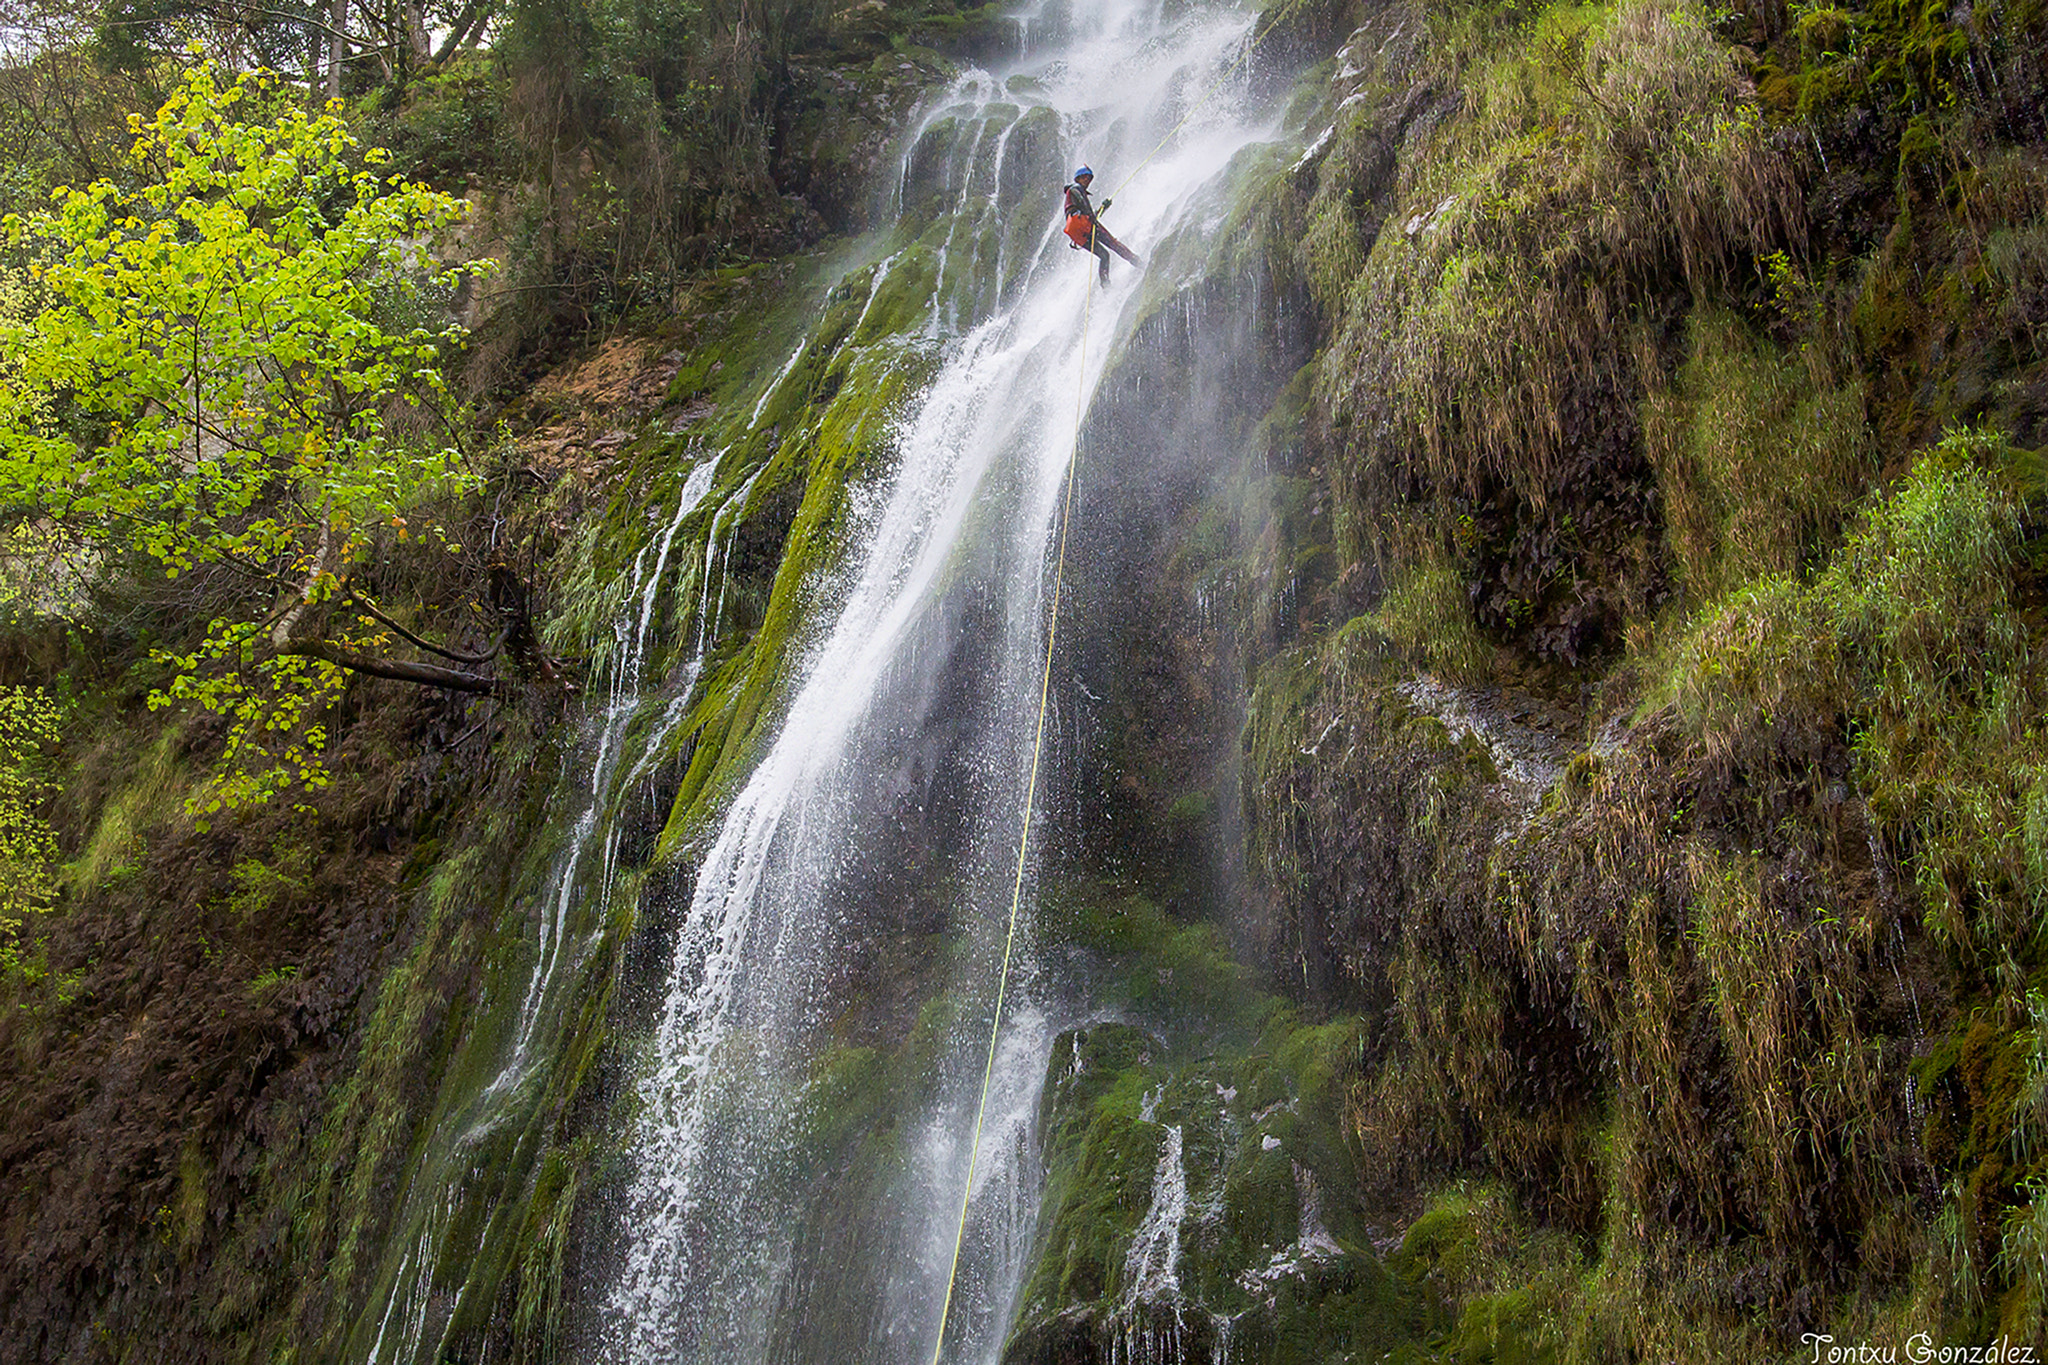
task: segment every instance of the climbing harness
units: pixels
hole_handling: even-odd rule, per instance
[[[1049,692],[1063,584],[1072,498],[1087,391],[1086,361],[1093,294],[1091,287],[1084,302],[1074,433],[1062,485],[1054,579],[1050,600],[1035,729],[1023,803],[1019,843],[1001,967],[957,1230],[932,1357],[933,1365],[941,1359],[971,1203],[1018,924],[1024,875],[1049,703]],[[1194,115],[1232,77],[1271,32],[1297,5],[1284,5],[1229,66],[1104,201],[1104,208],[1172,140]]]

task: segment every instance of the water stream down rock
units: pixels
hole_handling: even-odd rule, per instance
[[[688,898],[642,908],[672,936],[665,995],[643,1040],[611,1239],[617,1264],[589,1328],[595,1351],[633,1362],[889,1361],[1035,1359],[1029,1346],[1004,1345],[1048,1246],[1042,1191],[1062,1161],[1043,1146],[1045,1072],[1059,1032],[1123,1004],[1100,989],[1100,967],[1044,932],[1044,844],[1025,850],[1023,925],[971,1190],[964,1191],[1036,710],[1058,492],[1077,452],[1087,517],[1111,489],[1146,499],[1151,446],[1076,439],[1127,424],[1132,382],[1164,361],[1192,383],[1228,381],[1199,335],[1160,325],[1271,305],[1240,278],[1232,216],[1254,177],[1290,157],[1245,85],[1249,18],[1226,8],[1165,11],[1138,4],[1104,6],[1051,50],[1026,50],[1012,72],[963,71],[909,134],[894,195],[901,217],[825,295],[852,310],[851,325],[816,329],[782,354],[745,418],[758,431],[818,367],[894,364],[926,376],[891,415],[836,527],[840,548],[805,586],[806,615],[771,714],[728,770],[729,797],[674,847],[691,869]],[[1097,291],[1038,207],[1077,156],[1133,175],[1116,208],[1119,229],[1154,253],[1149,274],[1120,269]],[[1120,1352],[1196,1292],[1179,1281],[1183,1216],[1165,1193],[1149,1224],[1116,1229],[1125,1285],[1106,1288],[1101,1347]],[[1068,726],[1087,689],[1062,682],[1054,695],[1046,823],[1057,830],[1076,773]],[[944,1343],[935,1340],[964,1192],[968,1221]],[[778,422],[781,443],[829,443],[833,420]],[[870,970],[886,971],[897,1011],[877,1017]],[[1068,609],[1073,650],[1103,635]],[[1178,1152],[1158,1176],[1172,1190]]]

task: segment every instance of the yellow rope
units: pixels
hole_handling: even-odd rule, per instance
[[[1046,719],[1069,529],[1071,505],[1087,389],[1086,360],[1094,288],[1091,281],[1084,304],[1074,434],[1063,482],[1053,589],[1051,595],[1034,739],[1028,774],[1004,951],[971,1147],[969,1165],[932,1360],[934,1365],[940,1361],[964,1242],[999,1037],[1015,941]],[[1193,116],[1247,60],[1274,27],[1296,7],[1284,6],[1216,81],[1189,108],[1186,114],[1132,170],[1106,200],[1118,193],[1173,139]],[[1095,226],[1091,221],[1090,248],[1093,256]]]
[[[1007,932],[965,1188],[934,1351],[933,1365],[940,1360],[967,1224],[997,1046],[1015,940],[1046,718],[1067,546],[1071,501],[1087,387],[1086,358],[1094,288],[1091,280],[1084,303],[1084,321],[1081,339],[1076,416],[1068,464],[1064,474],[1053,590],[1051,596],[1035,732],[1027,783]]]

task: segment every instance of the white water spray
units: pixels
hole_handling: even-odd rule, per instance
[[[1057,115],[1062,158],[1088,157],[1111,183],[1137,168],[1114,213],[1115,229],[1137,249],[1212,221],[1204,189],[1259,131],[1240,123],[1228,88],[1147,165],[1140,161],[1240,53],[1250,22],[1236,10],[1187,10],[1168,20],[1157,3],[1110,3],[1065,51],[1026,58],[1027,82],[970,72],[935,103],[911,141],[958,123],[960,147],[922,160],[940,178],[936,224],[906,223],[901,232],[926,244],[893,252],[872,275],[862,326],[900,270],[931,269],[922,335],[946,347],[936,375],[895,429],[893,470],[861,496],[849,553],[821,594],[836,610],[805,647],[778,726],[700,857],[638,1089],[637,1157],[620,1212],[621,1268],[603,1310],[602,1355],[631,1362],[903,1361],[931,1358],[968,1157],[1018,825],[1045,628],[1051,530],[1081,411],[1139,308],[1139,276],[1121,265],[1091,302],[1094,261],[1067,251],[1056,225],[1057,182],[1014,211],[1034,216],[1017,289],[979,288],[975,270],[1006,270],[1006,224],[985,222],[988,194],[1015,145],[1019,103],[1042,103]],[[932,966],[942,1018],[920,1112],[896,1116],[903,1159],[886,1197],[835,1215],[833,1172],[804,1166],[804,1111],[811,1078],[849,1004],[835,978],[879,907],[864,900],[864,835],[901,814],[885,775],[935,745],[957,789],[942,958]],[[999,1045],[946,1360],[995,1361],[1031,1254],[1037,1199],[1036,1110],[1052,1039],[1077,1004],[1038,997],[1028,903],[1017,993]],[[1177,1266],[1179,1220],[1156,1198],[1160,1222],[1137,1255],[1136,1280],[1163,1286]],[[801,1228],[839,1230],[856,1217],[861,1264],[820,1265]],[[867,1286],[870,1305],[847,1317],[816,1311],[806,1296],[848,1282]],[[963,700],[940,684],[971,676],[976,694]],[[1184,1208],[1187,1193],[1175,1129],[1169,1130]],[[963,600],[974,604],[971,631],[959,633]]]

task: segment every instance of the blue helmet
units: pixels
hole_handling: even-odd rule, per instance
[[[1084,177],[1092,177],[1094,173],[1088,166],[1082,165],[1073,172],[1073,179],[1077,181]]]

